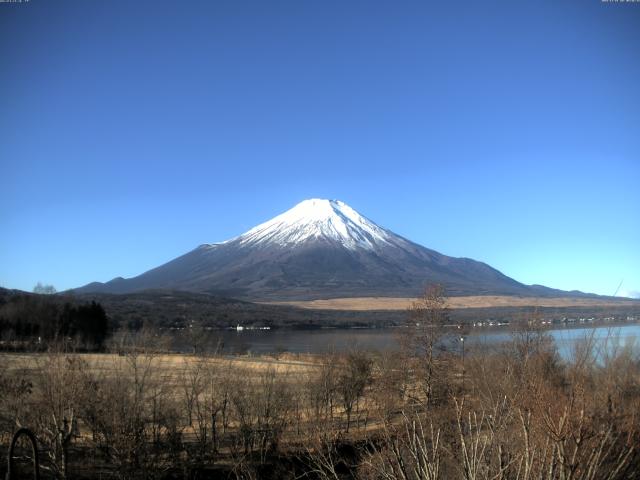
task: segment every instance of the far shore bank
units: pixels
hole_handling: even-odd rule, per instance
[[[447,302],[448,307],[454,309],[481,308],[514,307],[601,307],[624,306],[640,306],[640,300],[627,298],[614,299],[609,297],[601,298],[588,298],[560,297],[554,298],[538,297],[494,296],[470,296],[448,297]],[[259,303],[270,305],[285,305],[316,310],[390,311],[407,310],[416,299],[400,297],[352,297],[350,298],[340,298],[311,300],[265,301]]]

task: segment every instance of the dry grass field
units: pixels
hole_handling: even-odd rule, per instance
[[[220,367],[258,374],[268,370],[273,370],[277,373],[286,373],[302,375],[311,373],[320,366],[321,357],[315,355],[284,353],[274,357],[270,356],[252,357],[222,357],[218,356],[204,357],[174,353],[164,353],[153,356],[153,369],[165,378],[179,377],[196,363],[203,362],[210,367]],[[92,373],[108,371],[117,371],[120,365],[129,361],[128,357],[114,353],[78,353],[65,355],[71,358],[76,358],[85,362],[88,371]],[[39,353],[19,353],[1,352],[0,357],[0,365],[5,373],[11,373],[17,371],[34,371],[40,368],[40,364],[47,355]]]
[[[508,296],[464,296],[460,297],[447,297],[447,307],[455,309],[478,308],[511,307],[596,307],[629,306],[638,305],[639,301],[630,299],[621,299],[617,300],[589,298],[573,298],[567,297],[557,298],[524,297]],[[262,302],[267,304],[287,305],[310,309],[337,310],[368,311],[388,311],[407,310],[415,300],[414,298],[382,297],[354,297],[304,301]]]

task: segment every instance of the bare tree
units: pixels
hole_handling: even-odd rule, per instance
[[[182,374],[179,381],[183,393],[182,397],[184,404],[187,417],[187,422],[188,426],[193,426],[193,412],[198,403],[199,398],[203,391],[204,387],[204,362],[200,359],[195,359],[184,356]]]
[[[293,406],[291,389],[288,380],[288,372],[278,372],[273,368],[268,368],[259,375],[257,386],[257,420],[256,431],[261,462],[265,461],[267,453],[276,451],[283,433],[291,420],[291,411]]]
[[[317,369],[306,377],[305,387],[309,401],[309,406],[311,409],[309,416],[314,419],[325,424],[333,422],[334,408],[336,401],[338,385],[337,386],[339,368],[337,355],[330,353],[323,357],[321,362]]]
[[[78,401],[84,388],[82,372],[86,369],[86,363],[76,356],[58,351],[52,351],[41,360],[37,360],[38,364],[36,368],[35,385],[39,397],[37,401],[40,407],[36,416],[37,428],[39,439],[47,445],[48,464],[42,467],[52,471],[57,478],[64,479],[68,477],[68,451],[77,429],[78,413],[80,409]]]
[[[438,379],[439,371],[436,359],[437,350],[441,345],[441,341],[445,335],[444,327],[448,320],[448,309],[444,289],[441,285],[436,284],[427,286],[422,297],[413,302],[409,310],[409,319],[403,338],[407,353],[415,359],[419,373],[418,381],[422,388],[425,404],[428,405],[433,401],[435,384]]]
[[[379,418],[386,423],[390,422],[401,410],[406,400],[406,396],[410,381],[409,374],[406,364],[401,356],[396,351],[386,351],[376,357],[374,365],[375,373],[374,380],[374,384],[371,390],[371,395],[378,412]]]
[[[359,351],[352,351],[347,355],[344,363],[339,373],[337,386],[345,413],[347,417],[346,422],[346,432],[349,432],[353,410],[358,404],[359,400],[363,395],[366,387],[370,384],[372,377],[372,361],[366,353]]]

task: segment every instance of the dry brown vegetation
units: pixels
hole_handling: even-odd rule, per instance
[[[46,478],[89,478],[376,479],[504,479],[525,480],[632,479],[640,468],[640,362],[633,348],[598,350],[589,338],[579,345],[571,362],[560,362],[551,340],[536,326],[535,319],[514,334],[511,342],[492,352],[468,354],[463,362],[459,352],[438,352],[439,324],[447,320],[438,292],[432,292],[412,306],[411,329],[401,352],[374,353],[359,351],[313,357],[227,358],[215,355],[166,355],[156,337],[143,332],[119,342],[118,351],[111,354],[77,354],[54,349],[42,354],[6,354],[0,357],[0,442],[5,449],[14,430],[24,425],[36,432]]]
[[[554,298],[507,296],[491,296],[464,296],[447,298],[448,307],[452,309],[481,308],[512,307],[598,307],[621,306],[627,305],[632,306],[640,304],[637,300],[623,299],[572,298],[568,297]],[[318,300],[298,301],[264,302],[270,304],[287,305],[310,309],[333,310],[346,310],[365,311],[384,310],[395,311],[408,309],[413,302],[414,298],[382,297],[355,297],[353,298],[338,298]]]

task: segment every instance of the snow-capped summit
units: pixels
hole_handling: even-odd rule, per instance
[[[289,210],[229,241],[239,243],[246,246],[266,246],[270,245],[289,246],[300,244],[310,241],[319,241],[336,242],[351,250],[362,248],[372,250],[394,243],[394,235],[360,214],[348,205],[338,200],[331,200],[314,198],[302,201]]]

